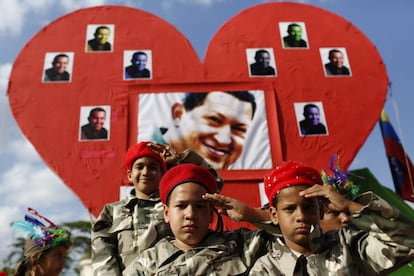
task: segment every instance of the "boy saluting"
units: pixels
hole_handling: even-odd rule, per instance
[[[377,275],[385,273],[405,259],[414,252],[414,239],[412,235],[414,228],[414,223],[403,216],[399,211],[371,192],[361,194],[353,202],[339,193],[330,185],[321,185],[322,181],[319,172],[313,168],[297,162],[290,161],[280,165],[264,178],[265,191],[270,203],[270,214],[272,222],[280,229],[282,235],[274,240],[271,251],[256,262],[249,275]],[[331,231],[324,235],[319,226],[322,203],[332,210],[349,214],[352,222],[349,226],[344,227],[337,231]]]

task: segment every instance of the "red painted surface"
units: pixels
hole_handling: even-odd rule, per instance
[[[292,3],[267,3],[247,9],[236,15],[220,28],[210,43],[202,64],[188,40],[169,23],[158,17],[137,9],[115,6],[103,6],[79,10],[58,19],[40,30],[27,44],[16,59],[12,70],[8,92],[12,112],[25,136],[29,139],[46,163],[78,196],[86,207],[96,216],[105,203],[119,200],[119,185],[125,185],[124,155],[127,148],[137,142],[137,95],[141,92],[182,91],[207,84],[218,89],[231,88],[259,89],[265,91],[269,136],[273,165],[288,159],[305,162],[319,168],[327,168],[332,153],[340,154],[342,169],[347,168],[376,123],[385,100],[388,81],[385,67],[374,45],[350,22],[332,13],[309,5]],[[85,106],[95,106],[106,105],[111,106],[110,129],[110,139],[106,141],[79,141],[80,107]],[[228,184],[223,192],[257,206],[261,205],[257,184],[269,170],[220,171]],[[294,107],[296,102],[322,102],[326,119],[329,135],[300,137]],[[123,51],[149,48],[152,52],[152,80],[123,80]],[[42,83],[45,53],[69,52],[73,52],[71,81],[62,83]],[[246,52],[247,48],[272,48],[276,62],[277,76],[258,78],[249,76]],[[325,77],[319,48],[345,48],[352,73],[352,77]],[[86,30],[88,24],[111,24],[115,26],[112,52],[85,52]],[[303,22],[306,26],[308,49],[283,49],[278,22]]]

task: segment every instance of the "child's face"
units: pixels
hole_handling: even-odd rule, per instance
[[[136,190],[137,197],[146,197],[158,190],[161,177],[163,173],[161,167],[159,163],[155,158],[151,157],[144,156],[139,158],[134,162],[132,166],[132,170],[128,171],[128,180],[132,182]]]
[[[320,225],[324,233],[334,230],[338,230],[343,227],[344,227],[350,223],[350,219],[348,215],[346,213],[342,212],[335,211],[325,207],[323,218],[320,222]]]
[[[203,240],[209,231],[208,229],[212,216],[212,209],[210,204],[201,198],[203,194],[207,193],[206,189],[197,183],[189,182],[176,186],[170,195],[168,205],[164,205],[164,217],[166,222],[170,224],[171,229],[176,239],[174,245],[180,249],[196,248]]]
[[[320,215],[318,202],[316,198],[305,198],[299,195],[299,192],[309,187],[304,185],[297,185],[284,188],[278,193],[276,206],[271,206],[270,209],[272,220],[275,224],[278,224],[282,232],[286,245],[290,248],[301,253],[305,253],[309,251],[309,238],[308,238],[312,225],[319,224]]]
[[[39,265],[38,267],[40,271],[39,275],[47,275],[54,276],[54,275],[58,276],[63,269],[64,265],[65,259],[68,253],[68,249],[66,246],[60,245],[55,248],[50,249],[40,260]]]

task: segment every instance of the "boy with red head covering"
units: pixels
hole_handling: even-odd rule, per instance
[[[376,275],[384,273],[410,254],[414,252],[414,239],[411,234],[414,230],[414,223],[403,216],[399,211],[371,192],[361,194],[353,201],[343,196],[330,185],[322,185],[322,180],[319,172],[311,167],[297,162],[288,161],[280,165],[264,178],[265,191],[270,203],[270,214],[272,222],[279,228],[282,235],[276,238],[269,253],[259,259],[252,268],[249,275]],[[348,213],[353,224],[336,231],[331,231],[324,235],[320,229],[319,225],[321,210],[320,201],[333,210]]]
[[[127,172],[127,177],[134,187],[130,194],[121,200],[105,205],[92,228],[92,268],[95,275],[122,275],[122,271],[134,260],[139,253],[155,244],[160,239],[170,233],[169,226],[164,222],[162,205],[159,194],[159,183],[168,165],[175,165],[181,163],[193,163],[211,170],[215,175],[215,180],[219,186],[223,184],[221,177],[197,154],[191,150],[187,150],[182,153],[178,153],[168,146],[143,141],[133,146],[128,149],[125,156],[125,165]]]
[[[124,275],[246,275],[256,259],[267,252],[270,238],[263,231],[253,231],[242,229],[230,232],[217,232],[209,230],[209,224],[212,220],[213,212],[213,207],[210,202],[204,199],[204,194],[217,193],[217,183],[214,177],[208,170],[192,164],[182,164],[172,168],[162,177],[159,188],[161,201],[164,205],[164,219],[170,225],[173,235],[162,239],[153,247],[140,254],[136,260],[134,268],[128,267]]]
[[[127,178],[133,184],[134,188],[131,193],[121,200],[107,204],[104,207],[92,228],[92,268],[95,275],[122,275],[122,271],[131,263],[140,252],[150,247],[163,237],[169,233],[169,227],[163,221],[162,203],[160,202],[158,190],[159,182],[166,169],[166,164],[159,154],[155,153],[150,147],[152,143],[148,142],[141,142],[129,148],[125,156],[125,166],[127,170]]]

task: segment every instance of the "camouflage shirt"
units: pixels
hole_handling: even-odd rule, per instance
[[[378,275],[385,272],[410,254],[414,253],[414,223],[402,216],[399,211],[377,196],[369,192],[362,195],[356,201],[366,206],[361,211],[351,214],[352,224],[337,231],[328,232],[324,236],[317,226],[311,234],[311,246],[313,254],[299,258],[299,254],[294,252],[286,246],[281,238],[276,239],[273,243],[271,251],[256,262],[249,275],[294,275],[295,267],[306,266],[309,275]],[[298,261],[306,258],[306,263]]]
[[[163,215],[163,208],[158,193],[152,195],[149,200],[138,199],[134,194],[134,189],[131,194],[127,195],[123,200],[105,205],[97,220],[93,225],[91,237],[92,241],[92,268],[95,275],[106,275],[110,276],[121,275],[122,271],[136,258],[139,253],[152,246],[163,237],[170,235],[169,226],[164,222]]]
[[[182,250],[178,249],[172,244],[173,238],[169,237],[163,239],[154,246],[141,254],[137,259],[133,269],[127,269],[124,275],[210,275],[246,275],[256,259],[266,253],[269,249],[270,244],[269,239],[269,235],[262,231],[251,231],[247,229],[238,229],[240,230],[225,232],[210,232],[200,246],[194,249]]]

